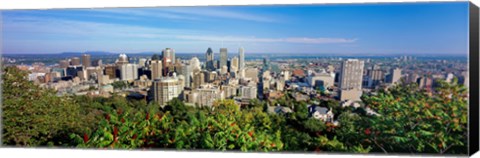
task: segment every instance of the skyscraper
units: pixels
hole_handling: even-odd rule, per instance
[[[80,58],[76,57],[72,57],[74,58],[71,58],[71,65],[78,66],[80,65]]]
[[[368,76],[368,87],[373,88],[379,85],[384,79],[384,74],[383,72],[378,65],[374,65],[370,70],[369,69],[367,74]]]
[[[161,78],[163,74],[162,73],[162,61],[160,60],[151,60],[150,69],[152,73],[152,78],[151,78],[152,80],[159,79]]]
[[[351,100],[355,101],[360,100],[360,96],[362,95],[362,85],[363,73],[364,61],[356,59],[349,59],[342,62],[341,67],[340,80],[339,84],[340,92],[340,100],[342,101],[347,100]]]
[[[66,60],[60,60],[59,63],[60,68],[66,68],[71,64]]]
[[[228,57],[227,48],[220,48],[220,61],[219,68],[223,68],[223,66],[227,66],[227,59]]]
[[[233,57],[230,63],[230,72],[235,72],[236,74],[239,68],[239,60],[236,56],[234,57]]]
[[[104,67],[106,68],[105,69],[104,72],[105,70],[105,75],[108,75],[110,79],[114,79],[117,78],[117,74],[116,73],[117,67],[114,65],[108,65]]]
[[[401,71],[403,71],[399,68],[394,68],[396,69],[392,69],[390,73],[391,79],[390,83],[393,84],[395,84],[399,82],[401,78]]]
[[[90,67],[91,65],[91,55],[89,54],[83,54],[82,57],[82,65],[85,67]]]
[[[238,68],[239,70],[244,69],[245,63],[244,48],[242,47],[240,48],[239,49],[239,57]]]
[[[190,88],[191,86],[192,70],[191,65],[188,63],[187,63],[183,65],[183,70],[184,80],[185,84],[184,82],[185,87],[186,87]]]
[[[129,81],[133,80],[138,79],[138,69],[136,64],[124,64],[120,66],[120,70],[121,76],[120,74],[121,80],[129,80]]]
[[[206,52],[206,69],[211,71],[215,70],[214,58],[214,54],[211,48],[208,48]]]
[[[181,87],[180,89],[181,84],[179,82],[178,78],[175,76],[171,77],[163,77],[160,79],[154,80],[152,86],[151,90],[152,90],[151,94],[153,95],[153,100],[161,106],[163,107],[163,106],[167,105],[168,101],[172,100],[174,98],[178,98],[181,93]]]
[[[175,56],[175,52],[174,50],[170,48],[167,48],[163,50],[162,53],[163,58],[163,62],[165,62],[164,65],[165,67],[165,63],[167,65],[171,64],[175,64],[176,60]]]

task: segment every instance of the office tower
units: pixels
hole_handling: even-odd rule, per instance
[[[66,68],[71,64],[66,60],[60,60],[59,63],[60,68]]]
[[[77,77],[79,71],[83,71],[83,66],[68,66],[70,67],[66,68],[66,72],[67,76]]]
[[[269,70],[270,68],[270,62],[268,58],[269,57],[264,57],[263,60],[263,71]]]
[[[290,71],[286,70],[282,70],[281,74],[285,81],[291,80],[290,79],[291,74]]]
[[[192,87],[194,88],[198,88],[202,85],[204,84],[205,78],[204,73],[200,71],[194,71],[193,78],[193,82]]]
[[[138,67],[146,67],[147,63],[147,59],[143,58],[140,58],[139,61],[138,65],[140,66]]]
[[[136,64],[124,64],[120,66],[120,79],[122,80],[126,80],[130,81],[138,79],[138,69]]]
[[[257,87],[254,85],[249,85],[247,86],[241,86],[239,90],[241,92],[239,92],[242,98],[249,99],[256,99],[257,97]]]
[[[342,62],[341,67],[340,80],[339,84],[340,92],[340,99],[341,101],[350,100],[356,101],[360,100],[360,96],[362,95],[362,85],[363,73],[364,61],[363,61],[356,59],[349,59]]]
[[[153,95],[153,101],[163,107],[171,100],[174,98],[178,98],[182,91],[180,87],[180,83],[178,78],[174,75],[173,77],[163,77],[160,79],[154,80],[152,86],[151,91],[152,89],[151,95]]]
[[[206,52],[206,69],[210,71],[214,71],[215,69],[215,65],[214,54],[211,48],[208,48]]]
[[[220,48],[220,59],[219,68],[223,68],[223,66],[227,66],[227,61],[228,57],[227,48]]]
[[[97,66],[102,66],[103,64],[101,59],[97,59],[92,61],[92,66],[99,67]]]
[[[83,54],[82,57],[82,65],[85,67],[90,67],[91,65],[91,55],[89,54]]]
[[[165,48],[167,49],[162,50],[162,54],[164,65],[164,66],[166,65],[175,64],[176,60],[175,56],[175,52],[174,50],[170,48]]]
[[[258,82],[258,77],[259,73],[258,69],[254,68],[249,68],[245,69],[245,78],[252,80],[250,81]]]
[[[245,65],[245,62],[244,49],[242,46],[240,49],[239,47],[239,57],[238,66],[238,70],[244,69]]]
[[[76,57],[72,57],[74,58],[71,58],[71,65],[78,66],[80,65],[80,58]]]
[[[201,70],[200,62],[198,58],[197,57],[193,57],[190,61],[190,65],[191,65],[193,71],[197,70]]]
[[[162,73],[162,61],[160,60],[152,60],[150,64],[150,68],[152,75],[151,79],[153,80],[158,79],[160,79],[161,78],[163,74]]]
[[[368,81],[368,87],[373,88],[381,84],[381,80],[382,82],[384,79],[384,74],[383,72],[378,65],[373,65],[372,68],[367,71],[367,75],[369,80]]]
[[[116,74],[117,68],[115,65],[106,65],[104,71],[105,71],[105,75],[109,76],[109,79],[113,79],[117,78],[117,72]]]
[[[390,74],[390,80],[391,78],[390,83],[393,84],[397,84],[399,81],[400,83],[401,75],[402,70],[399,68],[394,68],[396,69],[391,69]]]
[[[191,86],[192,70],[191,65],[189,63],[185,63],[183,66],[183,70],[184,82],[184,87],[186,87],[190,88]]]
[[[238,71],[239,67],[239,60],[236,56],[234,57],[233,57],[230,63],[230,72],[234,72],[236,73]]]
[[[129,60],[126,54],[120,54],[118,58],[115,63],[117,66],[122,66],[120,65],[128,64],[129,62]]]

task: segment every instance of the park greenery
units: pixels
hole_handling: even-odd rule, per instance
[[[339,124],[326,123],[309,117],[307,107],[312,101],[296,101],[288,92],[281,98],[270,102],[252,99],[249,105],[240,107],[232,100],[219,100],[211,107],[200,107],[186,106],[180,99],[174,99],[163,108],[153,103],[149,103],[144,100],[131,100],[115,95],[109,98],[81,96],[57,96],[55,91],[42,88],[27,80],[27,73],[14,67],[6,67],[3,74],[2,117],[2,144],[13,146],[36,147],[40,146],[114,149],[148,149],[260,151],[265,152],[283,151],[294,152],[333,152],[368,153],[418,153],[467,154],[467,91],[463,86],[441,82],[437,88],[438,93],[431,95],[413,84],[396,86],[389,89],[380,91],[375,95],[362,95],[363,107],[357,108],[340,106],[336,100],[315,100],[322,106],[333,109]],[[278,105],[293,108],[293,113],[280,114],[268,113],[268,105]],[[368,115],[365,111],[366,106],[375,111],[380,115]]]

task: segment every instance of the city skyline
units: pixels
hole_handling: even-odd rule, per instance
[[[65,52],[105,51],[107,52],[132,53],[158,51],[170,46],[180,53],[204,53],[206,48],[212,47],[214,53],[218,54],[218,48],[224,47],[230,50],[236,50],[240,47],[248,48],[244,53],[289,53],[289,52],[326,54],[330,53],[351,54],[394,54],[398,53],[456,55],[468,54],[468,2],[443,3],[365,4],[336,5],[246,6],[179,7],[138,8],[83,9],[47,10],[17,10],[3,11],[3,54],[51,54]]]

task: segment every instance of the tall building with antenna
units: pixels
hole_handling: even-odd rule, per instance
[[[227,61],[228,57],[227,48],[220,48],[220,61],[219,68],[223,68],[223,66],[227,66]]]

